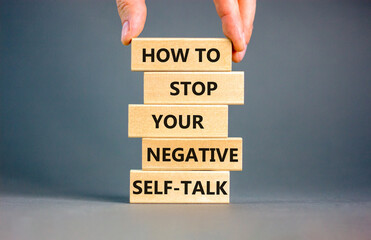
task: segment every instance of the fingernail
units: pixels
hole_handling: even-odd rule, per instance
[[[242,29],[240,32],[240,38],[242,42],[242,46],[245,46],[246,44],[245,34],[244,33]],[[242,51],[245,49],[240,50]]]
[[[124,40],[129,30],[129,22],[127,21],[125,21],[122,27],[121,41],[124,42]]]
[[[240,61],[242,61],[242,60],[244,57],[247,49],[247,45],[245,45],[245,49],[243,51],[239,52],[238,53]]]

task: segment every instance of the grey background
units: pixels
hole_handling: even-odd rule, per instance
[[[127,104],[142,103],[143,73],[130,72],[130,47],[122,46],[120,40],[121,26],[114,1],[2,1],[0,9],[1,39],[0,132],[1,186],[3,191],[36,194],[43,193],[127,201],[129,190],[129,169],[141,169],[141,140],[127,138]],[[371,128],[370,124],[371,110],[370,52],[371,32],[370,24],[371,6],[370,1],[258,1],[254,33],[243,63],[233,65],[233,70],[245,70],[246,81],[245,106],[230,106],[229,121],[229,135],[244,137],[244,172],[232,172],[231,187],[232,203],[255,197],[278,199],[290,196],[349,196],[355,198],[369,194],[371,189]],[[222,37],[221,24],[212,1],[158,0],[147,1],[148,15],[142,37]]]
[[[245,70],[246,82],[245,106],[230,106],[229,123],[229,136],[244,137],[244,171],[231,173],[231,204],[211,205],[127,204],[129,191],[129,170],[141,168],[141,140],[127,138],[127,104],[142,103],[142,73],[130,72],[130,48],[120,44],[121,26],[114,1],[83,0],[13,1],[0,1],[0,234],[0,239],[90,239],[285,239],[369,239],[371,220],[371,125],[371,85],[369,69],[371,57],[371,1],[289,1],[259,0],[253,36],[246,58],[242,63],[233,65],[233,70]],[[142,37],[223,37],[221,25],[211,0],[147,0],[148,18]]]

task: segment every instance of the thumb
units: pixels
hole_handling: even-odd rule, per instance
[[[139,35],[142,31],[144,27],[145,22],[147,13],[147,9],[144,0],[116,0],[119,15],[121,19],[122,26],[121,41],[124,45],[130,44],[131,40]]]

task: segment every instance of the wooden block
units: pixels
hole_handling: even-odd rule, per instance
[[[232,45],[230,40],[222,38],[133,38],[131,45],[131,67],[132,71],[231,71],[232,61]]]
[[[229,172],[225,171],[152,171],[130,170],[130,203],[229,203],[230,187],[230,179]]]
[[[129,104],[128,125],[128,133],[129,137],[228,137],[228,106],[224,105],[196,105],[192,106],[186,105],[134,105]]]
[[[144,72],[144,104],[229,104],[240,105],[244,104],[244,72]]]
[[[142,143],[142,169],[145,170],[199,170],[211,170],[234,171],[242,171],[242,138],[206,138],[202,139],[198,138],[185,139],[157,138],[143,138]]]

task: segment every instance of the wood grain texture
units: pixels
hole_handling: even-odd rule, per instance
[[[232,67],[232,45],[230,40],[222,38],[134,38],[131,43],[131,67],[132,71],[231,71]]]
[[[128,125],[128,137],[185,137],[228,137],[228,106],[224,105],[141,105],[129,104]],[[166,127],[168,126],[173,128]]]
[[[186,139],[180,138],[142,138],[142,170],[169,170],[176,171],[203,170],[236,171],[242,171],[242,138],[207,138],[203,139],[195,138]]]
[[[152,171],[130,170],[130,203],[229,203],[230,187],[230,174],[226,171]]]
[[[144,104],[216,104],[239,105],[244,104],[244,72],[144,72]]]

